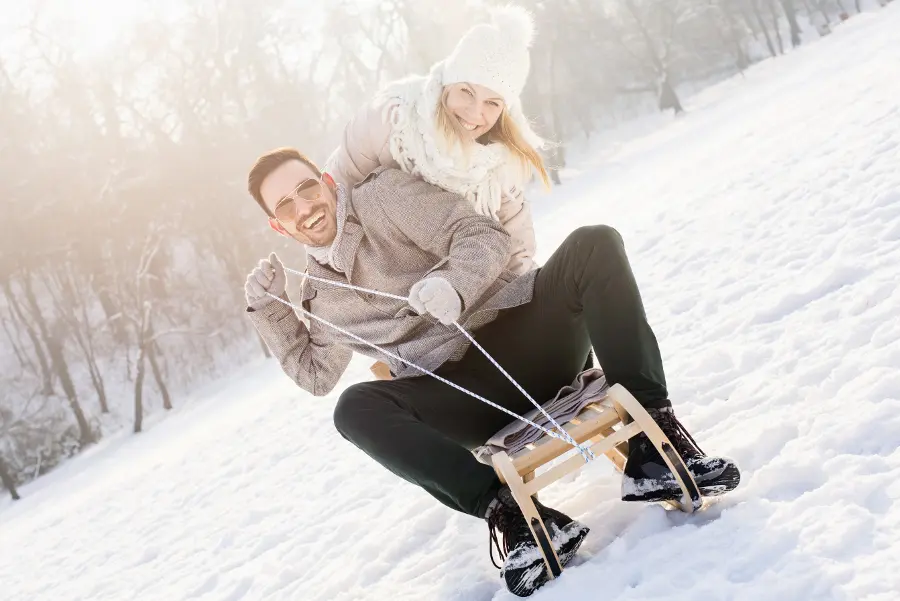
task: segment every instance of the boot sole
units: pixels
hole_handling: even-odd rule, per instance
[[[740,483],[740,471],[735,465],[728,465],[720,473],[708,475],[705,480],[696,482],[700,493],[702,497],[714,497],[723,495],[735,489]],[[672,480],[671,485],[658,489],[641,493],[632,493],[623,495],[622,500],[628,502],[655,502],[680,500],[684,494],[676,481]]]

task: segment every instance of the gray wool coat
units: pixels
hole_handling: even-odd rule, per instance
[[[471,333],[496,318],[499,310],[531,301],[536,271],[519,276],[506,269],[510,256],[510,236],[497,221],[480,215],[461,197],[399,170],[379,167],[361,182],[346,191],[346,215],[342,233],[334,250],[336,264],[347,267],[342,273],[309,258],[307,273],[312,276],[407,297],[411,286],[429,275],[446,278],[462,298],[462,313],[458,322]],[[426,369],[434,370],[447,361],[460,360],[470,344],[454,325],[445,326],[429,315],[420,316],[404,301],[382,297],[304,278],[299,304],[309,312]],[[396,378],[416,376],[422,372],[357,341],[316,320],[302,321],[291,307],[274,300],[268,306],[247,314],[286,374],[302,388],[317,396],[332,391],[355,352],[386,362]]]

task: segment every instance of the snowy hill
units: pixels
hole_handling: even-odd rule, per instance
[[[808,601],[895,601],[900,591],[900,197],[900,12],[900,3],[841,25],[833,35],[692,97],[685,117],[657,118],[660,128],[632,139],[606,135],[546,202],[556,207],[537,225],[541,253],[545,258],[569,231],[584,223],[610,223],[622,232],[664,354],[672,398],[680,416],[707,452],[733,456],[745,470],[743,486],[701,514],[690,516],[618,501],[619,483],[610,466],[599,460],[541,497],[592,527],[576,566],[532,598],[547,601],[661,599]],[[316,399],[297,390],[274,363],[257,362],[139,437],[112,438],[22,490],[22,502],[0,504],[0,587],[3,599],[37,601],[467,600],[511,599],[490,562],[485,524],[450,511],[382,469],[340,438],[330,423],[334,400],[345,385],[369,377],[366,359],[356,359],[334,395]]]

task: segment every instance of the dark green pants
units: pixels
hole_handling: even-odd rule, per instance
[[[647,321],[638,288],[629,265],[621,236],[609,226],[582,227],[572,233],[538,272],[533,301],[502,312],[497,319],[477,331],[475,338],[540,404],[547,401],[585,369],[585,358],[591,346],[610,383],[622,383],[645,407],[668,405],[664,372],[656,339]],[[334,411],[335,428],[347,439],[390,471],[422,488],[451,508],[481,517],[500,485],[492,468],[477,461],[470,452],[515,418],[426,375],[402,380],[365,382],[348,387],[341,396]],[[476,348],[471,347],[461,361],[444,364],[436,373],[522,416],[534,407]]]

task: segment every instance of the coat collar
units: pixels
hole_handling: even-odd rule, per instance
[[[339,184],[337,189],[338,197],[338,208],[337,212],[338,224],[338,231],[331,252],[333,258],[334,266],[324,265],[314,258],[310,258],[308,265],[308,272],[315,277],[337,281],[351,282],[358,248],[364,236],[364,231],[353,209],[350,192],[343,186]],[[314,282],[310,282],[315,287]]]

